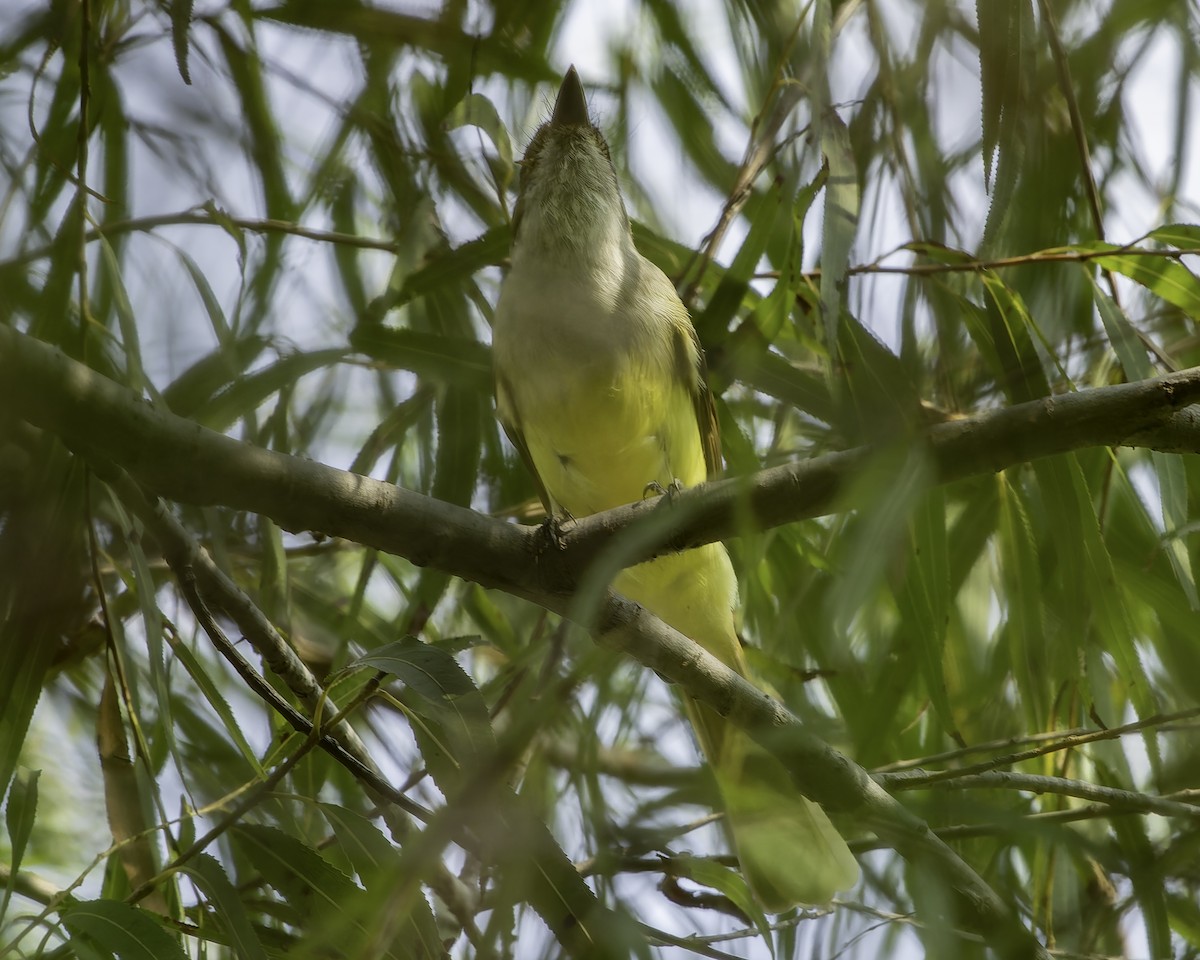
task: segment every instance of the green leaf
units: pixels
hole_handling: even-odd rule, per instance
[[[53,655],[53,649],[49,637],[19,636],[8,625],[0,624],[0,702],[5,706],[0,712],[0,793],[4,792],[17,765],[33,713],[41,694],[43,683]]]
[[[77,901],[61,908],[60,915],[73,940],[79,938],[123,960],[186,960],[186,956],[176,939],[157,922],[155,914],[124,902],[112,900]]]
[[[1193,224],[1173,223],[1154,229],[1147,235],[1147,239],[1157,241],[1181,249],[1194,251],[1200,247],[1200,225]]]
[[[944,668],[945,644],[950,602],[950,575],[945,520],[945,499],[943,490],[934,488],[924,495],[909,521],[910,552],[906,574],[895,595],[910,644],[915,651],[928,694],[944,730],[962,744],[948,696]]]
[[[982,119],[982,143],[985,183],[991,182],[994,157],[998,150],[1002,160],[1016,153],[1017,147],[1016,136],[1019,126],[1017,117],[1022,101],[1022,85],[1025,81],[1022,53],[1024,49],[1021,33],[1027,17],[1028,0],[976,0],[980,61],[980,75],[983,100]],[[996,196],[1002,198],[1008,195],[1012,185],[996,184]],[[1011,170],[1015,176],[1016,168],[1013,164]]]
[[[366,818],[342,806],[322,802],[318,807],[329,822],[341,848],[346,854],[368,893],[379,892],[386,896],[401,878],[401,857],[386,836]],[[433,914],[424,896],[415,896],[409,905],[411,912],[399,935],[418,948],[414,953],[424,956],[442,956],[444,951]]]
[[[367,889],[371,889],[373,879],[395,868],[401,858],[390,841],[370,820],[343,806],[321,802],[318,807],[329,822],[342,849]]]
[[[1059,457],[1036,460],[1033,465],[1046,506],[1046,518],[1058,549],[1070,551],[1070,559],[1058,565],[1069,588],[1063,600],[1075,608],[1070,613],[1087,627],[1075,634],[1075,645],[1084,644],[1084,653],[1104,651],[1115,659],[1116,669],[1109,677],[1107,669],[1089,672],[1093,697],[1101,697],[1109,682],[1117,681],[1143,719],[1158,712],[1157,699],[1136,644],[1137,636],[1105,542],[1077,454]],[[1152,727],[1142,732],[1153,770],[1158,770],[1160,760],[1157,735]],[[1090,635],[1099,641],[1097,648],[1086,643]]]
[[[241,339],[232,340],[199,360],[177,377],[161,394],[170,411],[180,416],[190,418],[221,389],[241,378],[248,367],[258,358],[269,342],[265,337],[252,336]]]
[[[443,792],[452,793],[454,784],[494,751],[494,739],[485,702],[471,679],[452,656],[441,649],[409,637],[388,644],[350,663],[346,669],[370,668],[382,671],[400,680],[418,699],[409,698],[406,702],[421,720],[413,725],[425,759]]]
[[[1157,866],[1161,861],[1161,856],[1149,839],[1144,818],[1140,816],[1118,816],[1112,818],[1112,827],[1129,868],[1129,874],[1142,919],[1145,925],[1150,948],[1149,955],[1153,957],[1170,957],[1174,955],[1170,927],[1165,885]],[[1120,788],[1129,789],[1127,784],[1117,784]]]
[[[1161,514],[1166,533],[1166,551],[1177,579],[1193,610],[1200,609],[1200,603],[1190,558],[1185,541],[1179,532],[1185,530],[1189,522],[1187,482],[1183,464],[1178,456],[1151,450],[1151,459],[1158,479]],[[1110,341],[1128,377],[1134,379],[1148,379],[1154,375],[1154,371],[1135,329],[1115,302],[1093,283],[1098,309]]]
[[[179,867],[179,871],[190,877],[205,896],[213,908],[212,912],[227,934],[239,960],[267,960],[267,955],[250,920],[241,896],[217,860],[210,855],[201,853]]]
[[[1005,650],[1020,693],[1020,699],[1030,730],[1046,729],[1054,676],[1047,668],[1046,648],[1047,640],[1043,611],[1045,604],[1037,547],[1027,510],[1019,487],[1005,478],[1000,481],[1001,520],[998,535],[1004,591],[1007,601],[1007,616],[1003,633]]]
[[[330,5],[293,0],[285,0],[271,6],[255,9],[255,17],[347,37],[370,48],[383,45],[385,49],[416,48],[454,62],[469,52],[472,65],[480,76],[496,72],[508,77],[538,82],[555,78],[541,57],[534,55],[524,44],[516,45],[507,33],[467,32],[456,24],[454,18],[420,16],[368,5]]]
[[[751,290],[750,282],[778,224],[785,221],[791,225],[790,190],[777,186],[770,189],[754,193],[743,211],[750,228],[731,265],[720,280],[703,313],[695,319],[695,326],[704,342],[713,342],[719,339]],[[785,278],[782,285],[785,310],[790,309],[792,295]],[[774,336],[763,331],[770,341]],[[783,324],[776,322],[775,329]]]
[[[140,338],[138,325],[122,278],[120,266],[115,252],[106,237],[101,236],[99,242],[101,255],[99,263],[113,295],[113,304],[119,324],[121,345],[125,358],[124,385],[139,393],[152,386],[145,375],[140,352]]]
[[[784,401],[826,423],[833,423],[836,413],[836,408],[830,394],[827,380],[815,373],[798,367],[777,353],[766,351],[755,357],[739,357],[739,377],[745,384],[770,396]]]
[[[193,0],[170,0],[170,9],[172,33],[172,44],[179,73],[185,84],[191,85],[191,78],[188,63],[188,31],[191,20],[193,8]]]
[[[481,342],[462,337],[448,336],[409,329],[396,329],[377,324],[357,326],[351,335],[351,345],[357,350],[400,369],[408,370],[435,382],[462,385],[490,394],[492,387],[491,349]]]
[[[261,370],[247,376],[241,376],[232,381],[231,385],[197,410],[194,418],[203,425],[217,431],[225,431],[239,419],[248,415],[273,396],[291,386],[304,375],[339,362],[347,355],[348,351],[343,349],[327,349],[311,352],[290,354]]]
[[[233,337],[227,319],[218,299],[212,289],[207,277],[189,254],[182,250],[177,250],[176,253],[192,281],[200,298],[218,341],[223,347],[228,345]],[[240,246],[245,243],[240,230],[230,223],[227,217],[220,215],[214,209],[210,211],[219,222],[227,225],[227,231],[233,230]],[[260,338],[248,337],[246,341],[252,342]]]
[[[242,722],[233,713],[231,707],[214,680],[209,668],[202,664],[186,643],[176,639],[171,645],[174,658],[181,663],[203,696],[221,720],[225,734],[238,749],[254,774],[261,777],[265,775],[256,753],[248,743],[242,730]]]
[[[993,374],[1011,402],[1021,402],[1048,395],[1050,391],[1049,382],[1039,358],[1031,335],[1032,319],[1020,294],[1006,284],[996,272],[988,270],[980,274],[990,300],[984,315],[968,314],[967,321],[984,319],[983,328],[969,322],[968,327],[981,350],[993,363]]]
[[[832,354],[839,341],[839,326],[842,309],[842,285],[846,276],[857,230],[860,203],[857,168],[847,128],[838,115],[831,111],[821,122],[821,147],[828,169],[822,230],[820,297],[827,346]]]
[[[466,125],[474,126],[486,133],[496,149],[498,155],[494,170],[499,190],[503,192],[513,180],[514,158],[511,138],[494,105],[488,98],[478,93],[471,93],[456,105],[446,119],[447,128],[452,129]]]
[[[1200,279],[1180,261],[1160,256],[1149,256],[1130,253],[1101,256],[1094,260],[1098,266],[1121,274],[1136,282],[1164,301],[1178,307],[1191,318],[1200,320]],[[1090,243],[1076,245],[1074,249],[1089,252],[1121,249],[1111,244]]]
[[[697,883],[716,890],[725,896],[754,923],[771,955],[775,956],[770,923],[740,872],[724,866],[711,860],[692,857],[677,857],[672,860],[671,867],[673,871]]]
[[[1185,467],[1180,456],[1151,450],[1151,460],[1158,479],[1162,518],[1165,528],[1165,547],[1177,579],[1192,609],[1200,610],[1200,603],[1190,556],[1185,538],[1189,526],[1188,497],[1188,487]]]
[[[407,275],[394,297],[384,299],[382,304],[372,307],[378,312],[384,305],[388,309],[397,308],[439,289],[457,289],[472,278],[482,268],[498,264],[507,256],[511,242],[511,228],[506,225],[492,228],[479,237],[438,256],[423,267]]]
[[[17,876],[34,823],[38,798],[38,782],[41,770],[18,772],[8,793],[6,809],[6,822],[10,852],[9,876],[0,905],[0,920],[6,915]]]
[[[231,831],[239,843],[239,848],[253,866],[283,898],[290,908],[291,921],[304,927],[326,910],[335,912],[344,909],[346,903],[359,889],[350,879],[319,854],[316,850],[296,837],[276,827],[256,824],[240,824]]]
[[[932,478],[927,461],[921,449],[912,450],[898,445],[887,449],[881,449],[855,480],[847,494],[847,500],[871,505],[862,511],[861,523],[850,541],[842,545],[845,556],[841,564],[854,575],[838,577],[829,595],[832,619],[836,629],[849,625],[874,591],[896,549],[907,537],[909,524],[927,492]]]
[[[735,165],[728,161],[716,142],[716,131],[711,121],[707,95],[703,103],[684,77],[671,70],[664,70],[657,74],[650,85],[668,121],[679,135],[678,142],[703,178],[723,191],[729,190],[737,174]]]

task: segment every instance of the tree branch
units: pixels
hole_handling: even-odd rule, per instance
[[[200,504],[218,504],[268,515],[287,529],[320,531],[360,542],[530,600],[569,616],[571,596],[585,570],[614,535],[649,510],[664,528],[659,544],[630,559],[736,535],[747,514],[759,525],[772,526],[830,511],[851,478],[870,460],[873,450],[858,448],[683,492],[666,511],[653,504],[636,504],[579,521],[564,537],[564,546],[546,562],[546,541],[537,528],[520,528],[377,481],[242,443],[161,410],[53,348],[7,328],[0,328],[0,397],[16,415],[59,436],[67,446],[86,457],[119,463],[142,483],[173,499]],[[855,764],[807,732],[794,715],[710,655],[636,605],[609,593],[591,624],[601,642],[629,653],[728,716],[784,761],[800,790],[831,810],[851,811],[907,859],[928,866],[962,896],[970,922],[1003,956],[1045,956],[1044,950],[977,874]],[[1190,422],[1176,422],[1176,411],[1200,398],[1200,368],[1159,378],[1050,398],[936,426],[912,441],[924,448],[938,484],[1000,469],[1031,459],[1094,445],[1184,443]]]
[[[1163,797],[1146,795],[1133,791],[1107,787],[1069,778],[1004,771],[992,771],[936,780],[936,788],[944,786],[953,789],[969,789],[974,787],[1007,789],[1038,794],[1051,794],[1076,798],[1104,804],[1124,810],[1192,820],[1200,818],[1200,806]],[[901,791],[911,789],[928,789],[932,786],[924,770],[914,770],[896,774],[876,775],[876,781],[888,791]]]
[[[14,414],[59,436],[73,451],[114,461],[147,487],[172,500],[200,505],[218,505],[265,515],[289,531],[314,531],[351,540],[529,600],[560,613],[601,551],[622,531],[639,521],[659,528],[625,558],[628,563],[745,533],[748,525],[764,529],[854,506],[839,502],[854,478],[879,451],[862,446],[686,490],[668,500],[646,500],[569,523],[552,552],[540,527],[518,526],[370,478],[254,446],[214,432],[153,405],[53,347],[0,326],[0,398]],[[942,484],[1086,447],[1126,445],[1173,452],[1200,452],[1200,414],[1182,408],[1200,401],[1200,367],[1156,378],[1049,397],[937,425],[904,441],[928,455],[933,483]]]

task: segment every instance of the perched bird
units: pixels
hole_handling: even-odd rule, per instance
[[[573,66],[564,77],[551,118],[536,131],[522,162],[511,259],[494,317],[493,346],[498,417],[536,479],[548,513],[580,517],[640,499],[648,486],[697,485],[720,470],[721,452],[714,403],[706,382],[704,358],[688,313],[667,276],[637,251],[606,141],[590,119],[581,81]],[[704,704],[688,702],[688,712],[701,746],[715,773],[736,850],[745,875],[764,907],[775,913],[801,903],[821,903],[856,883],[859,866],[821,808],[798,794],[783,768],[770,754]],[[613,586],[745,676],[748,670],[736,631],[737,582],[726,548],[715,543],[639,564],[620,573]]]

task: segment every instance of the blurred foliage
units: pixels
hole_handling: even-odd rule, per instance
[[[309,0],[53,0],[6,4],[0,19],[0,323],[62,349],[156,405],[251,443],[369,473],[431,496],[506,516],[531,517],[535,489],[492,418],[488,323],[507,250],[516,161],[565,65],[579,62],[624,181],[640,247],[681,285],[709,355],[730,469],[737,472],[871,442],[879,453],[855,484],[869,506],[733,541],[753,666],[803,719],[868,768],[944,770],[947,776],[901,796],[1064,956],[1200,957],[1200,835],[1195,817],[1138,814],[1119,796],[1194,798],[1200,779],[1195,521],[1200,469],[1191,457],[1098,448],[932,489],[916,435],[925,422],[1200,363],[1196,155],[1200,33],[1195,2],[1044,0],[673,3],[667,0],[394,4]],[[946,888],[885,850],[863,854],[864,882],[840,904],[766,927],[683,891],[680,876],[746,902],[717,826],[695,827],[712,799],[670,692],[645,670],[612,659],[535,607],[355,545],[286,534],[267,519],[181,504],[174,513],[346,703],[376,669],[384,685],[352,718],[382,768],[434,817],[420,842],[388,820],[343,766],[305,746],[211,649],[152,540],[109,487],[55,440],[0,410],[0,795],[7,795],[1,849],[0,954],[67,956],[557,956],[561,947],[528,905],[528,852],[549,844],[540,817],[619,922],[610,936],[707,956],[981,955],[983,948],[940,920]],[[515,831],[467,851],[436,829],[494,801]],[[211,830],[216,835],[165,874],[138,907],[122,901]],[[1017,779],[955,784],[962,769],[1051,777],[1042,790]],[[1117,790],[1109,802],[1081,800],[1078,782]],[[459,877],[462,903],[443,903],[449,872]]]

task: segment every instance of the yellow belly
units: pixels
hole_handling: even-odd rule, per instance
[[[662,376],[652,377],[636,368],[619,377],[584,376],[537,400],[537,410],[521,411],[526,441],[540,478],[557,507],[580,517],[641,499],[648,484],[656,483],[666,488],[676,480],[688,487],[706,479],[706,466],[692,402],[683,386]]]

